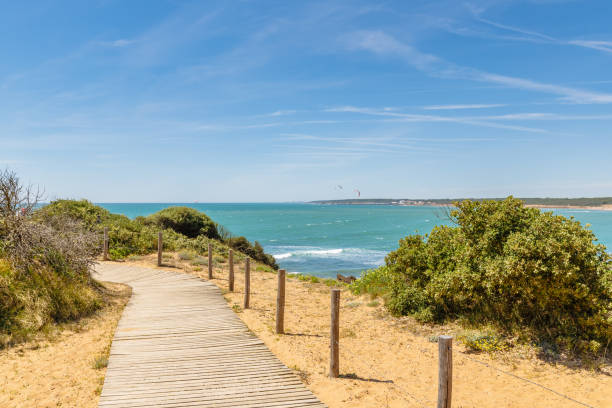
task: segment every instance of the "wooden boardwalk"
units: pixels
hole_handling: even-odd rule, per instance
[[[273,355],[260,339],[253,335],[228,306],[217,286],[190,275],[150,268],[111,264],[101,264],[96,267],[96,279],[129,284],[133,289],[133,296],[124,311],[113,340],[107,372],[98,407],[272,407],[325,407],[299,380],[294,374]]]

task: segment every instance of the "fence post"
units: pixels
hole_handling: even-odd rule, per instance
[[[245,309],[249,308],[250,294],[250,259],[248,256],[245,261],[245,273],[244,294],[244,298],[243,309]]]
[[[162,231],[158,232],[158,242],[157,246],[158,246],[157,266],[161,266],[162,264],[162,256],[163,246],[163,242]]]
[[[285,276],[286,272],[283,268],[278,271],[278,285],[277,294],[276,317],[276,334],[284,334],[284,320],[285,298]]]
[[[229,290],[231,293],[234,289],[234,273],[233,254],[233,250],[229,249],[228,259],[229,267]]]
[[[213,267],[212,244],[210,243],[208,243],[208,280],[213,279]]]
[[[340,289],[331,289],[331,319],[330,342],[330,370],[329,375],[331,378],[335,378],[339,377],[339,317],[340,295]]]
[[[440,336],[438,341],[439,347],[439,376],[438,399],[438,403],[437,408],[451,408],[452,377],[452,336]]]
[[[108,227],[104,227],[103,249],[103,260],[106,261],[108,260],[109,239],[108,234]]]

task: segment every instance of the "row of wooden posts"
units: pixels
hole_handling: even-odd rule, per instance
[[[451,408],[452,375],[452,336],[438,336],[439,356],[438,401],[437,408]],[[339,348],[340,296],[341,290],[334,288],[331,292],[330,354],[329,376],[333,378],[339,378]],[[276,309],[276,334],[284,334],[285,287],[286,271],[281,268],[278,272],[277,302]],[[250,305],[250,259],[248,256],[245,260],[245,275],[243,309],[248,309]],[[228,287],[229,291],[234,291],[234,273],[233,250],[229,248],[228,259],[229,266]],[[212,244],[208,243],[208,278],[213,280],[213,273]],[[107,260],[109,247],[108,228],[104,228],[103,260]],[[157,265],[162,266],[163,237],[160,231],[158,237],[158,248]]]

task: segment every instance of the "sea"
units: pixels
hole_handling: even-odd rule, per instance
[[[235,236],[244,236],[251,241],[258,241],[268,253],[273,255],[280,267],[291,273],[300,273],[323,277],[335,277],[337,273],[359,276],[363,271],[382,265],[386,254],[396,249],[401,238],[414,233],[427,234],[435,225],[450,224],[446,207],[424,206],[358,205],[327,205],[303,203],[96,203],[112,212],[125,215],[131,218],[148,215],[170,206],[187,206],[204,212],[216,222],[222,225]],[[546,209],[560,215],[574,218],[584,224],[588,224],[600,242],[612,251],[612,211],[569,209]]]

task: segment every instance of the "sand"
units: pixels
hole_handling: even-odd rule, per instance
[[[277,276],[273,273],[257,272],[252,265],[251,296],[251,308],[242,312],[243,264],[236,267],[236,293],[225,293],[227,300],[251,330],[259,336],[279,359],[298,374],[307,387],[331,408],[380,407],[433,407],[437,399],[437,343],[430,341],[430,337],[452,331],[452,327],[438,328],[421,325],[409,318],[393,318],[388,315],[382,306],[371,302],[369,298],[352,296],[346,288],[341,293],[340,330],[340,379],[327,378],[329,356],[330,288],[325,285],[303,282],[294,278],[287,281],[286,330],[285,336],[274,334]],[[603,373],[546,363],[526,351],[523,358],[516,352],[501,355],[469,354],[461,344],[455,342],[453,355],[454,371],[452,398],[454,407],[516,407],[580,407],[581,405],[543,388],[547,387],[570,398],[597,408],[612,407],[612,376]],[[227,292],[227,269],[216,269],[214,283]],[[140,264],[151,266],[154,262],[154,257],[141,260]],[[188,263],[175,260],[174,264],[190,269]],[[189,272],[205,278],[206,270]],[[541,386],[519,379],[513,376],[520,376]]]
[[[106,368],[94,368],[96,358],[106,354],[122,311],[129,298],[131,291],[127,286],[107,283],[109,304],[93,316],[63,327],[61,331],[50,338],[42,338],[0,351],[0,408],[49,407],[71,407],[80,408],[97,407]]]

